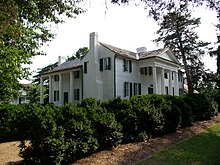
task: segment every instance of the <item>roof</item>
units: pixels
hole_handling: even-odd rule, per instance
[[[167,48],[164,48],[160,49],[151,51],[143,52],[144,53],[139,53],[140,59],[144,59],[148,58],[157,57],[167,50]]]
[[[72,69],[82,66],[82,61],[80,59],[77,59],[73,60],[67,61],[56,67],[52,70],[44,73],[42,74],[46,74],[60,71]]]
[[[99,42],[99,43],[108,49],[114,52],[119,55],[123,56],[124,57],[133,58],[131,59],[136,59],[136,53],[123,49],[110,45],[103,43]]]
[[[54,73],[52,72],[57,72],[65,70],[73,69],[79,67],[83,65],[81,59],[77,59],[73,60],[67,61],[56,67],[52,70],[44,73],[42,74]],[[136,57],[137,53],[127,50],[123,49],[110,45],[100,42],[99,42],[100,44],[118,55],[119,55],[123,57],[130,58],[136,60],[138,60]],[[139,53],[139,60],[148,59],[146,58],[151,58],[158,57],[163,59],[160,55],[169,50],[169,48],[163,48],[161,49]]]
[[[137,56],[137,53],[123,49],[110,45],[100,42],[99,42],[101,45],[114,52],[118,55],[120,55],[120,56],[129,58],[137,60],[142,60],[144,59],[158,57],[165,60],[167,59],[162,58],[161,55],[162,54],[167,51],[170,51],[169,48],[164,48],[151,51],[148,51],[141,53],[138,54],[139,55],[139,59],[137,59],[136,54]],[[174,55],[174,59],[177,64],[179,64],[178,61]]]

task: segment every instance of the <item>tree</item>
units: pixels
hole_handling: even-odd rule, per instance
[[[79,59],[84,56],[84,55],[88,53],[89,50],[88,47],[81,47],[83,48],[79,48],[79,50],[70,57],[68,57],[68,62],[70,60]]]
[[[211,10],[215,10],[217,14],[217,17],[219,21],[217,25],[216,26],[217,30],[217,34],[220,33],[220,1],[210,0],[135,0],[135,2],[143,2],[145,6],[145,9],[148,10],[149,14],[149,16],[153,17],[156,21],[160,21],[164,16],[165,15],[175,8],[175,6],[184,6],[188,5],[192,8],[187,8],[186,11],[191,11],[198,6],[207,5],[205,6]],[[129,0],[112,0],[110,1],[114,4],[124,4],[129,3]],[[217,70],[220,70],[220,55],[218,55],[217,58]],[[219,87],[220,89],[220,85],[219,83]]]
[[[31,58],[38,55],[43,55],[44,53],[38,50],[44,43],[52,40],[54,36],[50,30],[50,25],[55,24],[62,23],[63,21],[64,15],[68,17],[72,17],[84,11],[80,8],[76,4],[82,1],[68,0],[55,0],[51,1],[43,0],[28,0],[30,1],[22,0],[1,0],[0,5],[0,71],[1,75],[0,80],[1,87],[0,85],[0,103],[6,103],[10,101],[14,94],[16,94],[19,87],[19,79],[27,78],[30,73],[28,66],[31,62]]]
[[[180,6],[180,8],[172,12],[165,15],[160,23],[160,29],[156,32],[158,33],[160,37],[154,41],[157,42],[163,42],[165,47],[168,47],[174,52],[178,59],[182,61],[182,65],[184,70],[185,70],[187,82],[189,93],[193,93],[193,90],[196,89],[198,80],[201,78],[202,74],[200,73],[204,71],[204,65],[202,61],[201,62],[201,57],[200,53],[201,51],[201,47],[207,46],[209,44],[198,40],[198,36],[196,32],[192,31],[200,24],[200,18],[194,19],[196,18],[191,18],[191,14],[189,12],[185,12],[187,7],[188,6]]]

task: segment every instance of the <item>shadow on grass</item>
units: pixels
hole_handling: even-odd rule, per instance
[[[220,138],[212,129],[208,129],[207,131],[201,134],[190,139],[191,142],[189,144],[187,140],[177,144],[177,148],[176,150],[172,150],[172,153],[168,155],[174,162],[178,162],[178,165],[180,165],[179,161],[186,160],[191,156],[196,160],[205,162],[209,162],[204,164],[209,164],[210,161],[213,165],[217,161],[219,165],[220,159],[220,155],[217,153],[220,153]],[[139,150],[124,153],[124,158],[120,161],[119,165],[129,165],[134,164],[138,162],[143,159],[145,159],[149,157],[153,154],[174,144],[183,140],[188,139],[194,135],[199,133],[204,130],[208,128],[210,124],[206,124],[206,122],[201,122],[200,124],[189,128],[180,129],[176,133],[170,134],[165,135],[161,137],[149,140],[149,142],[139,143]],[[167,159],[166,156],[162,155],[163,158],[154,164],[166,164],[163,159]],[[171,161],[167,164],[173,164]],[[191,164],[185,162],[182,164]],[[153,165],[153,162],[152,162],[148,163]],[[218,122],[217,120],[213,124]],[[172,147],[176,148],[176,146]]]

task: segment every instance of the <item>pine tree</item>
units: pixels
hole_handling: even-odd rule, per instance
[[[209,44],[198,40],[198,36],[194,29],[199,26],[200,22],[200,18],[192,18],[190,13],[186,10],[187,6],[185,6],[181,5],[179,9],[176,9],[176,10],[165,15],[160,23],[160,28],[157,32],[158,35],[159,33],[159,38],[154,41],[157,42],[163,42],[165,47],[169,47],[175,54],[177,58],[181,61],[183,69],[185,70],[189,93],[193,93],[194,88],[196,88],[196,82],[197,84],[196,78],[198,80],[201,76],[198,71],[200,71],[204,70],[204,65],[201,60],[201,48]]]

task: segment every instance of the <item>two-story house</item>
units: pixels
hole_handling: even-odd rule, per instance
[[[134,95],[151,94],[158,94],[181,95],[183,92],[183,81],[182,74],[178,73],[179,63],[174,54],[167,48],[152,51],[148,51],[143,47],[137,49],[137,52],[133,52],[115,47],[98,41],[98,34],[94,32],[90,34],[89,45],[89,52],[80,59],[63,62],[60,56],[59,59],[59,65],[51,71],[41,75],[41,103],[43,103],[43,84],[45,79],[49,79],[49,102],[53,103],[56,105],[62,105],[66,103],[73,103],[76,101],[91,97],[100,100],[107,100],[119,96],[123,98],[129,98]]]

